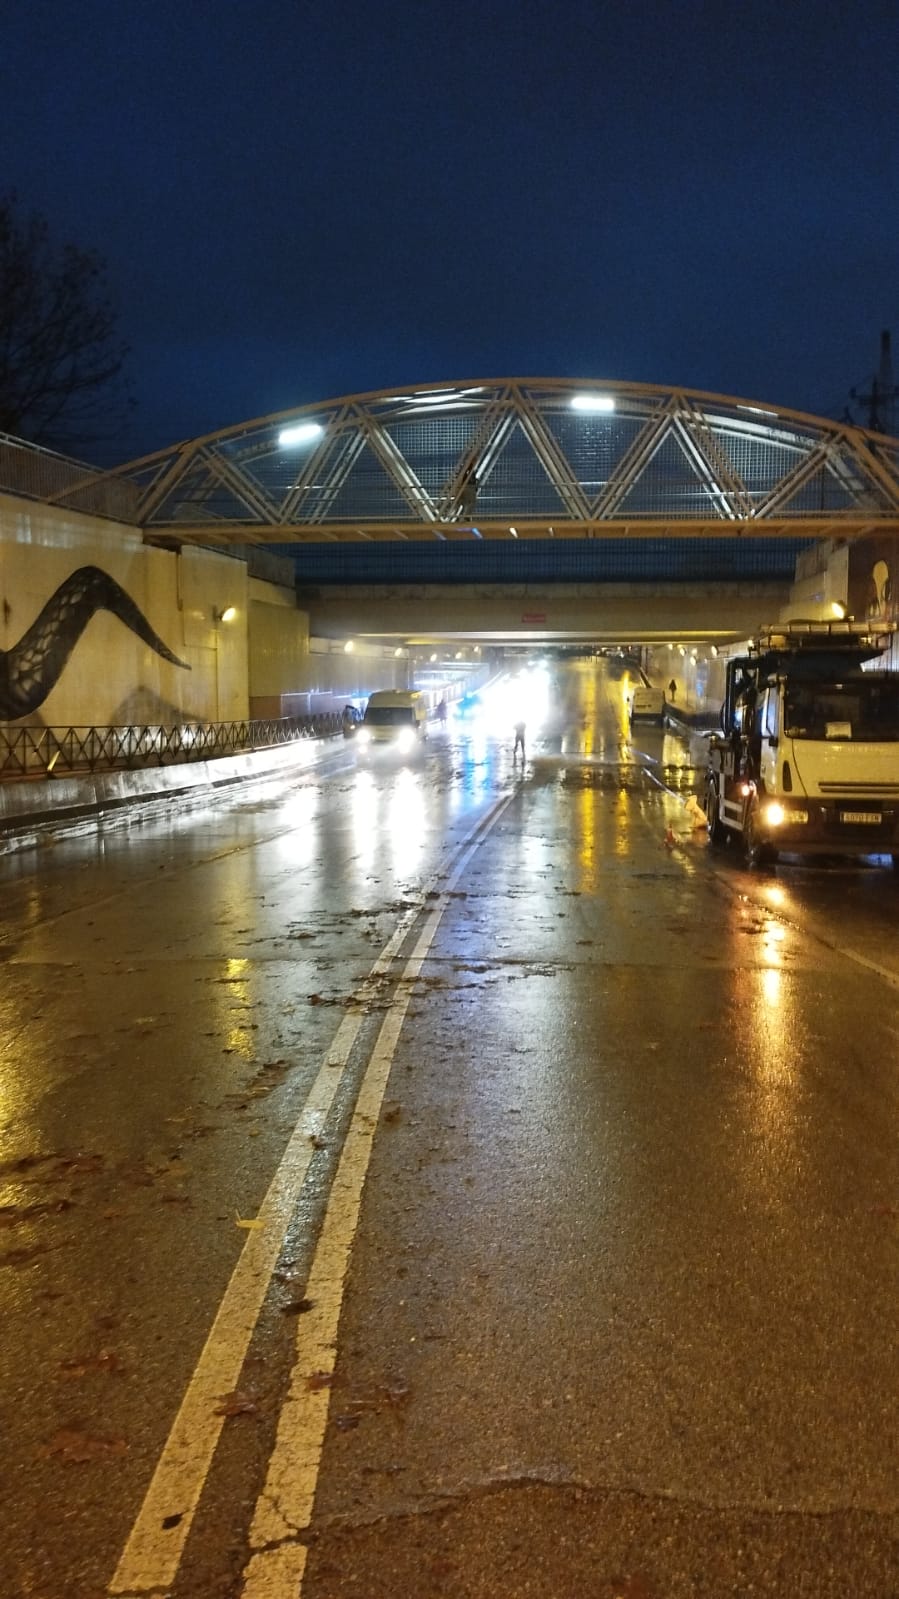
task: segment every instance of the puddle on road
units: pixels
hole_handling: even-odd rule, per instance
[[[675,792],[695,792],[701,787],[705,770],[689,763],[654,764],[633,762],[598,762],[585,760],[565,762],[536,758],[533,763],[533,781],[547,783],[554,781],[560,786],[575,789],[588,789],[619,793],[645,793],[647,776]]]

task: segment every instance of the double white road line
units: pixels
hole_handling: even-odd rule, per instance
[[[332,1187],[305,1290],[314,1307],[298,1319],[294,1366],[263,1491],[257,1503],[250,1532],[251,1557],[244,1576],[243,1599],[299,1599],[307,1551],[300,1539],[311,1518],[330,1398],[329,1378],[337,1357],[337,1332],[348,1265],[376,1128],[396,1047],[412,993],[454,888],[477,848],[514,797],[503,797],[468,833],[441,873],[442,887],[424,921],[413,950],[401,974],[364,1073]],[[174,1583],[222,1429],[221,1397],[237,1389],[240,1373],[321,1133],[342,1082],[372,994],[378,991],[419,914],[436,890],[432,882],[423,889],[415,909],[405,914],[359,989],[320,1068],[230,1280],[108,1590],[119,1599],[167,1593]]]

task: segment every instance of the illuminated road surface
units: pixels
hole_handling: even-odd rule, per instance
[[[395,1595],[653,1599],[762,1595],[886,1599],[897,1592],[889,1525],[896,1508],[897,943],[896,875],[874,862],[748,872],[735,851],[712,855],[684,802],[698,779],[686,741],[652,728],[629,738],[614,666],[558,666],[542,711],[539,679],[513,684],[490,715],[451,722],[418,764],[366,763],[350,743],[330,746],[316,769],[202,810],[149,820],[3,862],[0,1264],[0,1397],[5,1441],[4,1596],[97,1599],[109,1592],[200,1599],[395,1599]],[[528,720],[526,761],[513,764],[510,729],[520,703]]]

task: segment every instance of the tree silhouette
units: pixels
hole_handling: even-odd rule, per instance
[[[116,432],[133,403],[124,370],[127,347],[117,336],[116,313],[107,287],[105,262],[99,255],[70,244],[54,245],[46,220],[38,214],[20,216],[15,193],[0,197],[0,431],[60,450],[70,450]]]

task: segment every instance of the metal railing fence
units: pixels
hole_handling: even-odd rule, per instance
[[[329,737],[341,732],[340,715],[328,713],[304,717],[239,721],[210,724],[193,723],[172,726],[46,727],[36,725],[0,726],[0,780],[103,771],[130,770],[211,759],[295,742],[303,739]]]

